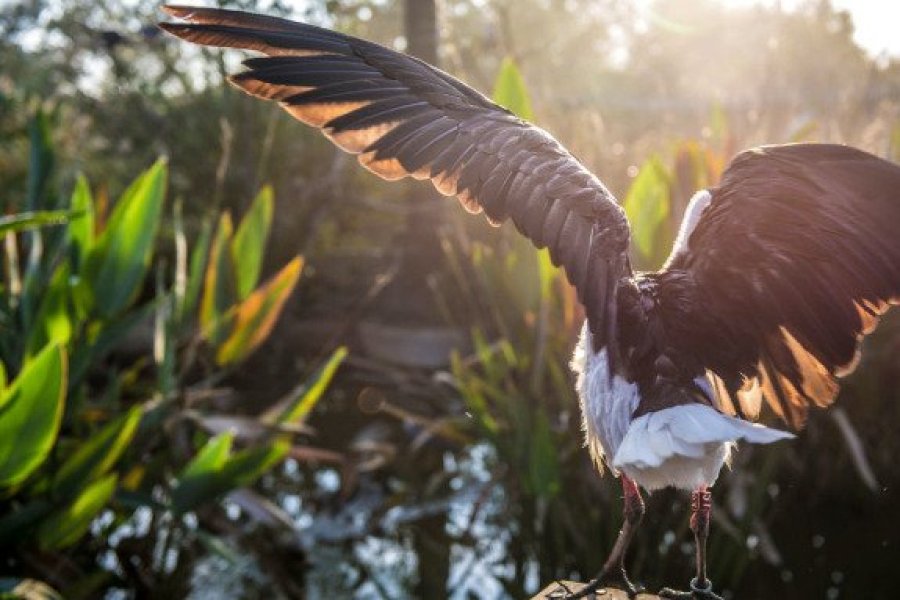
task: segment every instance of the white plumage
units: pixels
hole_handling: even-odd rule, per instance
[[[669,486],[690,490],[713,485],[736,442],[742,440],[754,443],[769,443],[784,439],[794,438],[793,434],[751,423],[723,414],[711,407],[700,404],[687,404],[668,408],[643,415],[632,421],[612,460],[613,468],[620,470],[647,490],[654,490]]]
[[[591,332],[585,322],[571,362],[571,367],[577,376],[576,388],[580,401],[586,444],[597,467],[602,470],[604,463],[608,464],[613,470],[617,471],[607,458],[614,456],[627,432],[632,420],[631,416],[637,408],[640,400],[639,391],[636,385],[628,382],[618,376],[611,376],[605,348],[596,354],[592,348]]]
[[[724,414],[711,407],[700,404],[678,405],[631,419],[640,399],[637,386],[617,376],[610,377],[606,352],[593,353],[590,333],[586,324],[575,350],[572,366],[577,375],[577,390],[581,404],[586,443],[594,460],[602,468],[603,462],[617,473],[621,472],[649,491],[669,486],[689,490],[714,484],[736,441],[743,440],[754,443],[769,443],[794,437],[790,433],[747,422]]]

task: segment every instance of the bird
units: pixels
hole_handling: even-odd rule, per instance
[[[159,23],[166,32],[200,45],[255,51],[229,81],[252,96],[276,102],[296,119],[315,128],[380,178],[429,180],[442,195],[456,197],[470,213],[483,213],[493,225],[509,221],[538,248],[546,248],[574,288],[587,316],[572,358],[587,450],[602,474],[605,467],[621,481],[624,496],[622,528],[600,571],[582,591],[564,594],[568,599],[586,597],[612,582],[621,583],[632,598],[642,589],[629,580],[625,565],[627,549],[645,511],[643,494],[671,486],[691,493],[690,527],[695,538],[696,572],[686,592],[665,588],[658,593],[663,598],[718,600],[706,571],[706,545],[712,507],[711,489],[737,442],[766,444],[795,437],[793,433],[756,422],[765,406],[794,431],[801,429],[811,408],[825,408],[836,400],[839,379],[856,368],[862,339],[900,297],[900,166],[860,150],[839,144],[809,143],[761,146],[741,152],[730,161],[717,184],[691,197],[668,259],[657,272],[635,272],[629,256],[630,232],[626,215],[608,188],[545,130],[524,121],[449,74],[418,59],[365,40],[309,24],[236,10],[170,5],[163,8],[175,21]]]

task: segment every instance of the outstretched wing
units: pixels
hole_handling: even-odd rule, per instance
[[[254,50],[269,56],[244,61],[249,70],[231,77],[231,82],[253,95],[276,101],[294,117],[319,129],[339,147],[358,156],[359,163],[389,181],[407,176],[431,180],[442,194],[457,197],[469,212],[483,212],[495,224],[510,218],[521,233],[530,238],[537,247],[548,247],[554,264],[562,265],[584,304],[597,349],[604,345],[614,324],[615,290],[620,278],[631,275],[627,257],[629,234],[627,219],[610,192],[548,133],[519,119],[449,75],[421,61],[370,42],[306,24],[230,10],[168,6],[164,10],[188,23],[161,23],[164,30],[194,43]]]
[[[692,354],[712,371],[719,388],[719,397],[728,399],[736,412],[755,418],[764,399],[786,422],[796,428],[803,426],[809,407],[830,405],[838,391],[837,378],[855,369],[861,338],[874,329],[881,314],[900,299],[900,166],[847,146],[824,144],[799,144],[752,149],[739,155],[731,162],[689,239],[688,246],[667,265],[670,272],[685,271],[693,281],[702,313],[683,335],[684,353]]]

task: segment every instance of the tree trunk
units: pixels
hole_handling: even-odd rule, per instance
[[[441,320],[437,312],[428,284],[428,278],[441,270],[444,263],[444,257],[437,239],[438,229],[442,220],[441,215],[447,203],[431,187],[420,182],[407,181],[404,198],[408,211],[405,227],[398,241],[400,267],[395,279],[385,290],[378,302],[380,316],[389,323],[407,326],[426,326],[439,324]],[[404,0],[404,22],[407,41],[407,53],[435,65],[438,63],[438,42],[437,9],[435,0]]]
[[[414,184],[407,187],[407,204],[412,210],[408,213],[403,242],[403,256],[394,291],[400,294],[407,310],[407,318],[414,315],[423,323],[436,323],[438,318],[426,279],[441,269],[443,257],[437,238],[444,203],[435,191],[429,187]],[[417,525],[414,544],[419,560],[419,580],[414,593],[423,598],[446,598],[449,575],[450,547],[446,532],[446,514],[439,513],[422,520]],[[407,40],[407,53],[433,65],[438,66],[438,36],[436,0],[404,0],[405,33]],[[441,470],[440,452],[433,448],[423,448],[419,460],[424,460],[434,469]],[[429,209],[415,210],[426,205]]]
[[[407,53],[438,67],[438,43],[437,10],[435,0],[405,0],[404,12],[405,30],[407,41]]]

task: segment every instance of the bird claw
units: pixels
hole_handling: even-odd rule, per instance
[[[657,593],[659,597],[669,600],[723,600],[723,598],[712,591],[712,582],[707,580],[705,587],[700,587],[696,578],[691,580],[690,585],[691,591],[687,592],[673,590],[669,588],[665,588]]]
[[[559,587],[546,596],[546,600],[574,600],[584,598],[589,599],[594,598],[598,599],[602,596],[606,596],[608,592],[605,588],[617,585],[621,587],[626,593],[629,599],[634,600],[638,594],[644,593],[646,590],[644,586],[634,584],[628,579],[627,574],[623,571],[620,576],[608,578],[601,576],[589,582],[587,586],[578,592],[573,592],[562,581],[555,581]]]
[[[642,594],[646,591],[645,587],[639,584],[635,585],[628,578],[624,571],[621,573],[621,578],[618,582],[623,588],[630,600],[634,600],[638,594]]]

